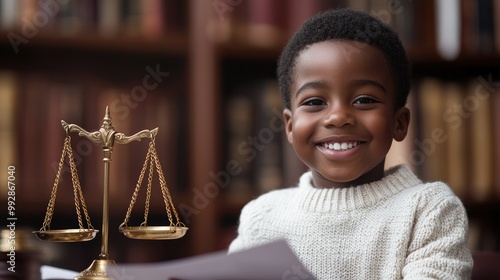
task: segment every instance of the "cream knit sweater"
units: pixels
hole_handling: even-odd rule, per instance
[[[466,246],[468,226],[466,213],[461,202],[445,184],[439,182],[433,183],[422,183],[407,166],[402,165],[388,170],[384,178],[372,183],[344,189],[317,189],[312,186],[311,172],[306,172],[300,179],[298,187],[273,191],[263,195],[247,204],[242,210],[238,232],[238,236],[229,247],[229,253],[278,239],[285,239],[307,269],[318,279],[340,279],[344,280],[377,279],[469,279],[472,267],[472,257]]]

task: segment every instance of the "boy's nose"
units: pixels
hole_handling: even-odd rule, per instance
[[[339,105],[332,108],[328,111],[323,121],[324,126],[328,127],[330,126],[337,127],[341,127],[354,124],[355,120],[355,119],[350,109],[351,108],[346,108],[346,106]]]

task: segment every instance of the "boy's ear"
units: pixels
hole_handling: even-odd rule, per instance
[[[285,129],[288,142],[293,145],[293,139],[292,134],[293,136],[292,129],[292,113],[290,109],[284,109],[283,112],[283,117],[285,125]]]
[[[408,132],[409,125],[410,119],[410,110],[406,107],[401,107],[395,112],[394,133],[394,140],[398,141],[399,142],[404,140]]]

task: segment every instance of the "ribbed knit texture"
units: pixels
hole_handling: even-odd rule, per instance
[[[380,181],[354,187],[338,189],[316,189],[312,184],[312,174],[308,172],[301,176],[298,187],[273,191],[263,195],[247,204],[242,210],[237,238],[230,244],[229,253],[279,239],[285,239],[307,269],[318,279],[354,279],[469,279],[472,267],[472,259],[466,244],[468,227],[466,212],[461,202],[443,182],[422,183],[406,165],[391,168]]]

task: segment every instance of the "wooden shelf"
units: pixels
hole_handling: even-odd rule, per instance
[[[187,56],[188,42],[187,37],[179,34],[167,34],[158,38],[149,38],[141,36],[122,35],[118,34],[107,37],[94,32],[77,32],[73,34],[64,34],[49,32],[41,32],[28,40],[27,44],[21,43],[18,47],[20,53],[25,49],[36,49],[38,50],[46,48],[53,49],[64,49],[74,51],[92,51],[138,55],[160,55],[183,56]],[[8,38],[11,32],[0,31],[0,45],[4,52],[10,51],[13,54],[17,54],[14,48]],[[11,31],[16,34],[22,34],[21,32]]]

